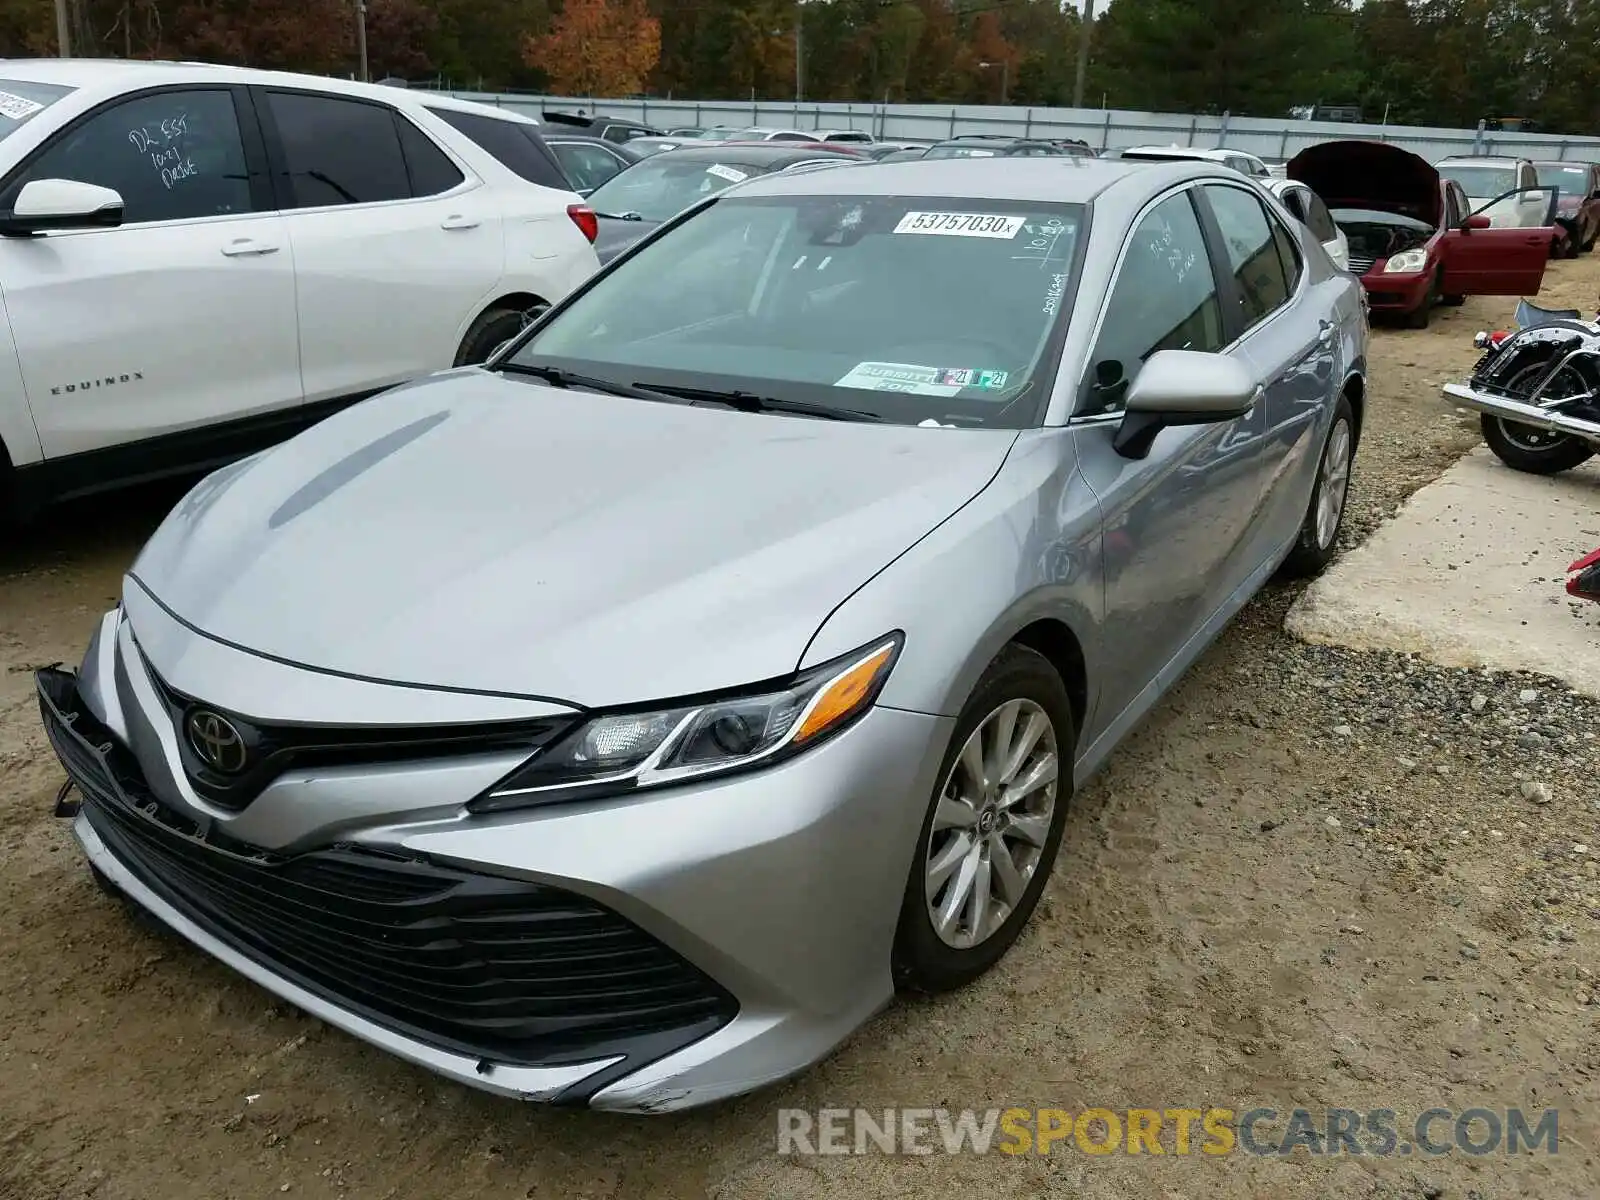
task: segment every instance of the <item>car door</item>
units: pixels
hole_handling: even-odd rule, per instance
[[[56,458],[294,408],[302,399],[293,263],[284,226],[266,187],[264,155],[247,96],[239,88],[188,86],[152,89],[112,101],[71,122],[16,167],[0,186],[0,209],[9,211],[26,182],[59,177],[112,188],[124,199],[123,225],[0,240],[0,284],[43,454]],[[205,447],[191,445],[192,461],[205,461]]]
[[[546,142],[561,164],[564,173],[578,193],[586,196],[630,164],[629,160],[604,146],[589,142],[581,142],[550,137]]]
[[[1447,295],[1535,295],[1541,287],[1554,233],[1553,219],[1554,191],[1549,188],[1534,188],[1534,192],[1543,208],[1536,219],[1545,223],[1525,227],[1497,226],[1486,228],[1469,228],[1471,216],[1486,215],[1487,208],[1519,202],[1518,192],[1508,192],[1482,205],[1464,221],[1442,234],[1444,269],[1442,292]]]
[[[308,402],[344,402],[453,364],[463,329],[494,295],[505,268],[504,231],[495,195],[404,114],[378,102],[299,89],[255,89],[275,185],[295,259],[302,374]]]
[[[1234,287],[1226,263],[1213,258],[1191,190],[1175,190],[1151,205],[1137,219],[1122,247],[1114,279],[1094,341],[1073,422],[1085,482],[1102,508],[1105,609],[1102,637],[1115,647],[1124,668],[1102,680],[1096,722],[1085,734],[1086,743],[1112,725],[1147,686],[1160,689],[1172,682],[1168,674],[1246,572],[1242,557],[1263,482],[1243,443],[1260,438],[1261,408],[1234,422],[1163,429],[1145,459],[1124,459],[1112,446],[1126,395],[1144,361],[1160,349],[1223,351],[1231,339],[1227,310]]]
[[[1313,296],[1296,236],[1276,218],[1252,187],[1208,182],[1199,192],[1234,284],[1233,352],[1248,359],[1265,390],[1255,409],[1237,424],[1237,472],[1257,479],[1260,490],[1234,578],[1235,582],[1251,573],[1286,543],[1300,523],[1306,499],[1284,483],[1305,477],[1297,468],[1310,450],[1317,421],[1326,410],[1334,378],[1337,341],[1330,298]]]

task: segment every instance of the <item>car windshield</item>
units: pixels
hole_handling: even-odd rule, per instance
[[[701,158],[673,158],[670,151],[648,158],[621,171],[590,194],[588,204],[598,213],[619,216],[634,214],[646,221],[664,222],[697,201],[753,176],[766,173],[767,168],[746,163],[729,163]]]
[[[1467,165],[1447,163],[1437,167],[1441,176],[1459,183],[1468,196],[1481,199],[1498,196],[1517,188],[1517,176],[1515,168]]]
[[[922,157],[929,159],[989,157],[996,156],[996,149],[989,147],[967,145],[950,144],[932,146]]]
[[[1584,195],[1588,179],[1589,169],[1580,165],[1536,164],[1537,181],[1540,186],[1559,188],[1564,195]]]
[[[665,235],[643,245],[543,323],[510,358],[508,368],[553,366],[625,385],[732,392],[914,424],[1020,427],[1032,423],[1049,395],[1049,379],[1076,288],[1076,256],[1084,209],[1079,205],[970,199],[832,195],[740,197],[718,199]]]
[[[9,136],[39,113],[76,89],[71,87],[0,78],[0,140]]]

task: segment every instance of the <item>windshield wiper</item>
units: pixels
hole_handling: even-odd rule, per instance
[[[643,218],[640,213],[632,211],[617,214],[606,212],[596,211],[595,216],[603,218],[617,220],[628,222],[642,222]]]
[[[654,385],[658,390],[698,402],[707,402],[746,412],[774,412],[813,416],[825,419],[867,422],[883,422],[885,417],[870,411],[768,397],[738,390],[705,389],[674,385]]]
[[[581,387],[617,396],[678,404],[685,402],[679,395],[662,390],[616,382],[547,365],[527,364],[513,361],[502,364],[496,370],[508,373],[533,377],[559,388]]]

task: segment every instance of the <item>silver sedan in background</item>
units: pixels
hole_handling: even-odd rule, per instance
[[[701,201],[616,259],[491,360],[396,388],[202,481],[151,537],[76,670],[39,672],[40,712],[81,800],[62,805],[101,881],[265,988],[338,1027],[464,1084],[519,1098],[648,1113],[700,1105],[786,1077],[823,1057],[902,989],[953,989],[983,974],[1015,943],[1047,884],[1072,794],[1274,572],[1315,573],[1333,556],[1366,395],[1366,329],[1358,288],[1247,180],[1218,164],[1048,159],[920,162],[762,177]]]

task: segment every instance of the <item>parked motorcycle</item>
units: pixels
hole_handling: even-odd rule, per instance
[[[1457,404],[1479,411],[1484,438],[1490,449],[1507,465],[1524,472],[1546,475],[1572,469],[1600,452],[1600,315],[1586,321],[1578,310],[1547,310],[1522,299],[1515,312],[1515,330],[1478,332],[1473,344],[1484,351],[1466,384],[1444,384],[1444,395]]]
[[[1568,594],[1581,599],[1600,602],[1600,549],[1597,549],[1573,562],[1569,567],[1566,582],[1566,590]]]

